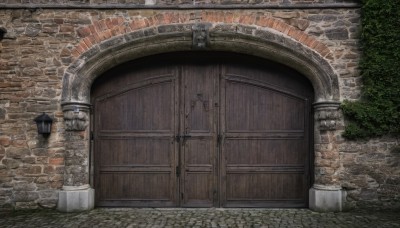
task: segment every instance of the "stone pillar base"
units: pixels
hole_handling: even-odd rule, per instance
[[[86,185],[85,186],[81,186],[77,187],[73,186],[64,186],[62,191],[59,192],[59,198],[58,202],[57,209],[62,212],[76,212],[90,210],[94,208],[94,189],[90,188],[90,186]]]
[[[314,185],[309,191],[309,208],[315,211],[326,212],[337,212],[342,211],[344,200],[344,193],[341,188],[342,187],[332,186]]]

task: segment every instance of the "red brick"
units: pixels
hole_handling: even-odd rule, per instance
[[[116,36],[121,34],[120,29],[119,31],[119,27],[115,27],[111,29],[111,32],[112,36]]]
[[[97,32],[96,27],[92,24],[91,26],[90,24],[88,28],[90,29],[92,35],[93,34]]]
[[[105,39],[108,39],[112,37],[112,35],[110,31],[111,30],[105,30],[107,31],[103,31],[102,34],[104,35]]]
[[[250,25],[254,24],[255,20],[255,16],[251,15],[242,15],[241,17],[240,15],[239,22],[240,23]]]
[[[87,51],[89,48],[85,43],[83,40],[79,43],[79,47],[80,45],[84,51]]]
[[[226,12],[224,15],[224,20],[222,20],[226,23],[233,23],[234,17],[233,13],[229,12]]]
[[[330,53],[330,52],[329,48],[326,47],[325,49],[320,52],[321,56],[325,57],[326,56]]]
[[[288,24],[285,23],[280,21],[276,21],[273,26],[272,28],[276,29],[277,31],[284,32],[290,28]]]
[[[164,20],[164,18],[163,14],[158,14],[153,17],[154,19],[155,25],[159,25],[163,24]]]
[[[305,45],[309,47],[310,47],[310,45],[314,42],[314,38],[312,38],[312,37],[308,35],[306,38],[306,40],[302,43]]]
[[[130,26],[132,30],[136,30],[146,27],[146,23],[144,19],[137,19],[133,21],[130,24]]]
[[[100,32],[104,30],[102,25],[101,22],[102,21],[95,21],[94,24],[95,30],[98,32]]]
[[[91,35],[87,37],[87,38],[93,46],[95,44],[98,43],[95,38],[94,35]]]
[[[304,44],[304,43],[306,40],[308,36],[308,35],[303,32],[301,32],[301,36],[299,40],[299,42],[300,42]]]
[[[74,32],[74,27],[69,25],[61,25],[60,28],[60,32]]]
[[[109,29],[108,28],[106,24],[105,20],[100,20],[99,22],[101,30],[102,31]]]
[[[179,16],[179,23],[186,23],[190,21],[190,15],[186,13],[180,13]]]
[[[272,28],[272,27],[276,20],[272,18],[267,18],[266,25],[266,27]]]
[[[106,18],[108,19],[105,19],[105,24],[108,30],[109,29],[110,29],[114,27],[111,19],[110,18]]]
[[[259,26],[266,27],[267,25],[267,18],[263,17],[257,17],[255,23],[255,24]]]
[[[95,43],[100,43],[101,42],[101,38],[99,37],[98,33],[95,33],[91,36],[93,36],[93,39],[97,42]]]
[[[122,17],[120,17],[116,19],[118,20],[118,25],[120,25],[124,23],[125,19]]]
[[[72,56],[76,58],[80,56],[80,52],[75,48],[74,48],[71,54],[72,54]]]
[[[319,42],[319,43],[315,48],[315,50],[319,53],[321,53],[326,47],[323,43]]]
[[[64,158],[50,158],[49,160],[49,164],[52,165],[64,165]]]
[[[313,40],[310,44],[309,47],[312,49],[314,49],[320,42],[313,38]]]
[[[79,45],[77,45],[74,50],[75,50],[80,54],[84,53],[85,50]]]
[[[120,25],[119,24],[118,19],[120,18],[112,18],[111,21],[113,27],[116,26]]]
[[[179,23],[179,19],[178,14],[174,13],[165,13],[164,16],[164,23],[166,24],[175,23]]]
[[[63,24],[64,23],[64,19],[60,18],[55,18],[54,21],[56,24]]]
[[[88,48],[90,48],[94,45],[93,44],[88,37],[87,37],[83,39],[84,42]]]

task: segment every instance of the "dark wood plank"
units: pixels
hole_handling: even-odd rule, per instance
[[[191,138],[184,139],[182,146],[182,180],[181,178],[183,199],[181,206],[186,207],[212,207],[216,203],[214,201],[217,190],[216,167],[216,146],[218,109],[213,105],[218,99],[218,84],[219,70],[218,66],[212,64],[202,65],[204,64],[189,63],[182,66],[182,77],[183,111],[184,113],[182,134]]]
[[[113,70],[107,74],[119,73],[108,80],[100,80],[94,92],[95,120],[95,141],[94,145],[96,205],[101,206],[121,206],[144,207],[156,206],[160,207],[167,206],[178,206],[179,202],[177,197],[178,181],[176,177],[175,168],[177,164],[177,148],[174,138],[177,132],[176,115],[178,73],[175,66],[165,66],[149,69],[139,66],[133,70],[129,64]]]
[[[308,202],[307,193],[309,186],[309,154],[310,147],[309,140],[309,112],[310,108],[309,101],[313,97],[308,84],[303,84],[294,74],[292,79],[289,71],[285,72],[273,67],[266,69],[260,66],[248,65],[235,65],[227,64],[223,70],[222,81],[221,132],[225,135],[222,147],[221,192],[221,203],[223,207],[306,207]]]

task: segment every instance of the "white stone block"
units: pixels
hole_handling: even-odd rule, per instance
[[[326,212],[337,212],[342,211],[344,200],[344,194],[343,190],[339,187],[325,186],[318,186],[314,185],[309,191],[309,208],[315,211]]]
[[[63,190],[59,192],[59,198],[57,208],[59,211],[66,212],[76,212],[90,210],[94,208],[94,189],[90,188],[82,190]]]

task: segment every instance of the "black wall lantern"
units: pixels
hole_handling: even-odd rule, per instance
[[[48,136],[51,132],[51,126],[53,121],[47,114],[43,113],[43,114],[35,118],[34,121],[35,121],[37,125],[38,133],[43,135],[44,136]]]

